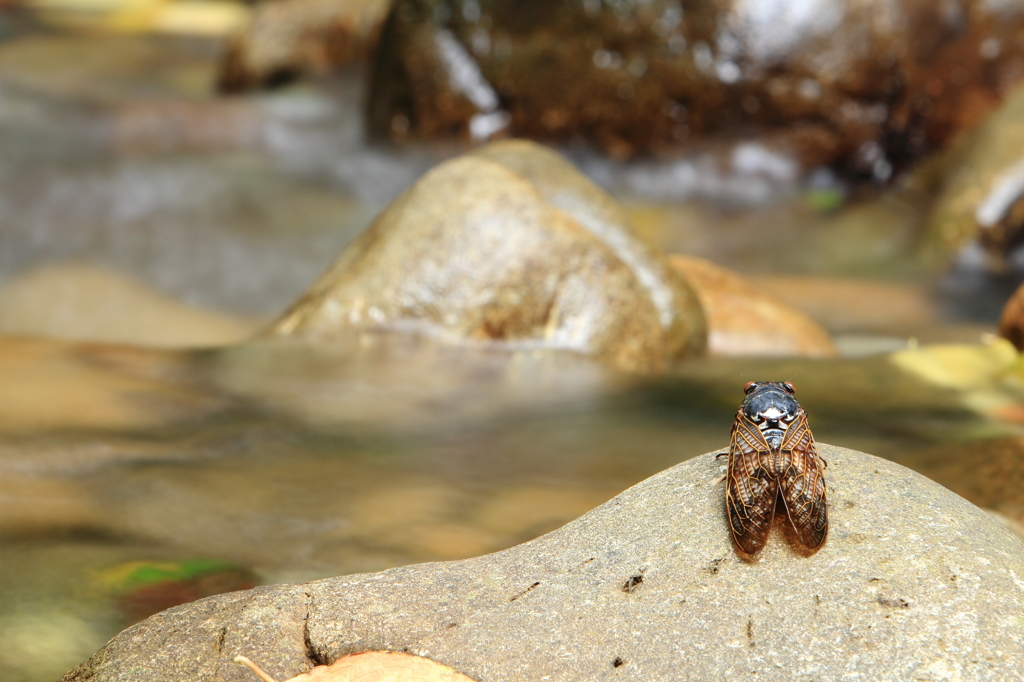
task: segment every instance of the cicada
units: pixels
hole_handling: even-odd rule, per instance
[[[828,530],[826,489],[823,472],[826,465],[818,454],[805,412],[795,398],[793,384],[773,382],[750,383],[745,386],[746,397],[739,408],[731,433],[726,480],[726,511],[733,539],[742,558],[751,559],[763,549],[777,513],[785,513],[797,543],[810,555],[824,544]]]

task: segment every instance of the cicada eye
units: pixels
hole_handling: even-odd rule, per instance
[[[744,393],[749,394],[756,388],[757,384],[756,382],[748,382],[744,388]]]
[[[784,382],[783,385],[786,390],[791,394],[795,394],[795,388],[793,384],[789,382]]]

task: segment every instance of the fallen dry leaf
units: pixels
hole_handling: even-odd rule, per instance
[[[287,682],[474,682],[472,679],[442,664],[429,659],[406,653],[382,651],[384,652],[368,652],[342,657],[329,666],[317,666],[308,672],[285,681]],[[251,668],[264,682],[275,682],[247,658],[239,655],[234,661]]]

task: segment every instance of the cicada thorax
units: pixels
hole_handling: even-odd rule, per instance
[[[729,524],[735,544],[742,555],[752,557],[763,549],[777,512],[784,511],[797,541],[807,553],[812,553],[821,547],[827,535],[827,501],[823,475],[824,463],[818,455],[805,413],[795,398],[792,385],[773,382],[747,384],[747,396],[737,413],[731,434],[726,485],[726,505]]]

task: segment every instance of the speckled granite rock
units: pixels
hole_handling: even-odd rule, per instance
[[[392,203],[361,236],[348,246],[331,267],[274,325],[273,335],[329,340],[353,328],[412,331],[451,341],[514,350],[556,349],[580,352],[611,366],[631,371],[656,372],[703,351],[707,342],[703,309],[684,278],[629,232],[615,203],[563,158],[535,143],[509,141],[438,165]]]
[[[514,548],[469,560],[408,566],[387,571],[223,595],[169,610],[123,632],[88,661],[66,675],[62,682],[248,680],[248,672],[229,665],[235,654],[250,655],[281,679],[345,654],[367,650],[405,650],[434,659],[481,681],[630,679],[650,681],[691,679],[834,680],[1024,680],[1024,544],[981,510],[937,484],[901,466],[855,451],[821,444],[828,468],[831,532],[825,547],[809,559],[796,555],[776,533],[756,564],[742,563],[733,552],[723,512],[721,475],[724,463],[710,454],[686,461],[639,484],[559,530]]]

